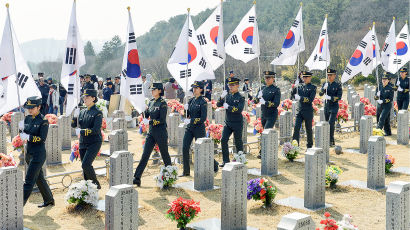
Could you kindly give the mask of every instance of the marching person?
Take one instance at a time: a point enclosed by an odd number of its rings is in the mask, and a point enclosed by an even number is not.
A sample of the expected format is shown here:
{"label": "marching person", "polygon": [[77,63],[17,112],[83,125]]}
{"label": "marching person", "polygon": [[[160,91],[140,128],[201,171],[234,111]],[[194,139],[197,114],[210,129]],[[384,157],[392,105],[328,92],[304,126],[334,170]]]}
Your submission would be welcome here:
{"label": "marching person", "polygon": [[107,110],[109,107],[110,100],[112,93],[113,95],[113,89],[112,91],[113,85],[113,83],[111,82],[106,82],[106,86],[103,90],[103,98],[106,102],[107,100]]}
{"label": "marching person", "polygon": [[80,111],[79,107],[74,111],[74,115],[72,121],[71,126],[76,129],[76,136],[80,135],[79,142],[79,148],[80,158],[82,162],[82,165],[84,180],[91,180],[96,185],[98,189],[101,189],[101,185],[97,179],[94,169],[92,165],[97,155],[100,150],[102,143],[102,139],[101,130],[103,115],[101,111],[94,105],[98,100],[98,94],[97,90],[93,89],[87,89],[83,95],[83,101],[87,108]]}
{"label": "marching person", "polygon": [[245,100],[243,96],[239,92],[239,85],[240,79],[233,77],[228,77],[227,81],[230,93],[228,94],[226,90],[222,94],[217,104],[218,108],[222,106],[226,109],[225,124],[223,129],[221,142],[223,158],[223,163],[219,165],[223,168],[225,164],[230,162],[229,155],[228,142],[230,137],[233,132],[234,136],[234,142],[239,155],[240,152],[244,153],[243,152],[242,132],[243,126],[243,120],[242,113],[244,106]]}
{"label": "marching person", "polygon": [[266,86],[262,87],[262,90],[258,94],[258,100],[261,104],[261,119],[262,125],[265,129],[269,129],[274,127],[276,120],[277,122],[278,112],[277,108],[280,104],[281,93],[279,88],[276,86],[274,84],[276,73],[272,71],[264,71],[265,82]]}
{"label": "marching person", "polygon": [[[183,141],[183,173],[179,176],[181,177],[190,175],[190,165],[189,152],[190,148],[193,138],[198,139],[206,136],[204,121],[205,122],[207,118],[207,103],[203,96],[204,92],[204,82],[196,82],[191,86],[193,89],[193,93],[194,97],[189,100],[188,104],[185,104],[184,107],[187,111],[187,116],[188,118],[183,121],[187,124]],[[218,162],[214,159],[214,172],[218,172]]]}
{"label": "marching person", "polygon": [[378,87],[375,97],[375,101],[376,99],[378,104],[377,107],[377,112],[376,116],[377,120],[377,128],[380,129],[384,129],[385,135],[386,136],[391,136],[390,117],[391,108],[394,95],[394,91],[389,81],[392,74],[387,72],[382,78],[382,85]]}
{"label": "marching person", "polygon": [[[143,124],[149,124],[149,131],[147,135],[146,140],[144,147],[142,156],[140,162],[137,167],[134,175],[133,184],[136,184],[139,188],[141,185],[141,177],[144,170],[147,164],[155,144],[157,144],[159,148],[165,166],[171,165],[171,160],[170,156],[168,152],[168,144],[167,146],[168,137],[166,120],[167,112],[167,103],[162,97],[164,94],[163,83],[153,83],[151,88],[152,92],[152,98],[149,103],[147,109],[144,114]],[[150,120],[146,119],[150,117]]]}
{"label": "marching person", "polygon": [[341,83],[335,81],[336,77],[336,70],[331,69],[327,69],[327,74],[328,82],[324,83],[319,94],[321,96],[325,95],[325,105],[324,110],[325,116],[325,120],[329,122],[330,130],[330,147],[335,146],[334,134],[335,128],[335,123],[337,115],[339,108],[339,101],[342,97],[342,92],[343,94]]}
{"label": "marching person", "polygon": [[311,84],[312,73],[306,71],[302,71],[300,75],[302,75],[304,84],[298,84],[293,90],[291,94],[294,99],[299,102],[298,112],[297,112],[294,130],[292,139],[297,141],[299,144],[300,132],[303,120],[305,122],[305,126],[307,135],[307,148],[312,148],[313,144],[312,126],[313,114],[313,110],[312,103],[315,97],[316,93],[316,89],[317,87]]}
{"label": "marching person", "polygon": [[46,160],[45,140],[46,140],[48,132],[48,122],[40,112],[42,103],[42,98],[36,96],[28,98],[24,106],[28,111],[29,115],[25,117],[24,122],[19,122],[19,127],[22,132],[20,136],[23,141],[27,139],[27,151],[25,156],[25,160],[28,166],[26,171],[25,180],[23,188],[23,204],[26,204],[35,184],[36,184],[42,196],[44,203],[38,206],[39,208],[51,205],[55,205],[55,202],[52,193],[46,180],[45,179],[42,168]]}
{"label": "marching person", "polygon": [[409,105],[409,89],[410,81],[407,75],[408,75],[408,71],[407,68],[402,68],[398,71],[400,72],[400,76],[397,81],[397,92],[398,90],[397,96],[397,100],[398,110],[407,110]]}

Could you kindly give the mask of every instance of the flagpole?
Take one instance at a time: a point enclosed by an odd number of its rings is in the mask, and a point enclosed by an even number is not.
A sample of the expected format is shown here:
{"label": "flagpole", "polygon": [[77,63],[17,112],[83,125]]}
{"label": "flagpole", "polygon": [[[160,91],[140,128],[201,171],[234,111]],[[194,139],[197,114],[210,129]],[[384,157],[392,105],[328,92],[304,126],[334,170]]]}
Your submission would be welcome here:
{"label": "flagpole", "polygon": [[22,112],[21,104],[21,100],[19,91],[18,78],[18,74],[16,64],[14,49],[13,31],[11,26],[11,22],[9,10],[9,3],[6,4],[7,11],[7,15],[9,22],[9,27],[11,39],[11,43],[13,52],[14,65],[15,75],[15,81],[17,90],[18,100],[19,107],[19,111]]}
{"label": "flagpole", "polygon": [[[379,79],[378,68],[377,53],[377,49],[378,47],[375,48],[376,56],[376,66],[375,70],[376,74],[377,87],[377,91],[379,91],[380,90],[379,85]],[[375,22],[373,22],[373,27],[374,29],[373,34],[375,38],[374,39],[375,46],[376,44],[377,46],[376,42],[377,36],[376,38],[375,26]]]}
{"label": "flagpole", "polygon": [[[325,53],[326,51],[326,63],[325,74],[326,84],[328,84],[327,72],[328,68],[328,63],[330,48],[328,50],[329,45],[328,36],[327,37],[328,33],[327,20],[326,23],[326,35],[324,35],[328,38],[326,40],[327,44],[325,45],[327,45],[326,49]],[[325,93],[327,97],[328,94],[327,93],[328,86]],[[326,21],[328,17],[328,14],[325,15]],[[325,100],[326,102],[327,104],[327,100]]]}
{"label": "flagpole", "polygon": [[259,89],[260,91],[262,86],[261,75],[260,60],[259,55],[257,61],[258,59],[258,67],[259,81],[259,87],[260,85]]}
{"label": "flagpole", "polygon": [[[188,31],[187,32],[188,37],[187,46],[187,65],[185,79],[186,77],[186,103],[188,103],[188,81],[189,61],[189,30],[189,26],[190,12],[190,8],[187,9],[188,13],[187,24],[188,25],[187,28]],[[185,116],[187,119],[188,117],[187,112],[188,114],[188,109],[186,109]]]}
{"label": "flagpole", "polygon": [[[397,83],[399,77],[400,77],[398,65],[398,61],[397,48],[396,49],[396,70],[397,78],[394,85]],[[395,17],[393,17],[394,22],[395,21]],[[396,36],[396,34],[393,35]],[[397,45],[397,40],[396,43]]]}

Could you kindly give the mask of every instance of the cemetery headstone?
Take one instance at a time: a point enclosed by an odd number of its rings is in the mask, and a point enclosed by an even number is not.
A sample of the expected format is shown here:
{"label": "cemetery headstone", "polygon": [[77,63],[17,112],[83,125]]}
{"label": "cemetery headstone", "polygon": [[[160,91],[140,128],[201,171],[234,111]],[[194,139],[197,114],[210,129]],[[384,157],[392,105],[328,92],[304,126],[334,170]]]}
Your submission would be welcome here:
{"label": "cemetery headstone", "polygon": [[62,162],[62,152],[61,148],[62,138],[58,135],[59,133],[59,129],[57,124],[50,124],[48,130],[48,131],[47,137],[45,143],[47,158],[47,165],[57,164],[61,164]]}
{"label": "cemetery headstone", "polygon": [[261,175],[273,176],[279,174],[278,169],[278,133],[276,130],[270,129],[265,129],[262,134],[261,139]]}
{"label": "cemetery headstone", "polygon": [[123,118],[114,118],[112,122],[112,130],[116,130],[123,129],[123,130],[127,131],[127,123],[125,119]]}
{"label": "cemetery headstone", "polygon": [[7,153],[7,143],[6,138],[7,132],[7,126],[6,122],[0,121],[0,153],[8,154]]}
{"label": "cemetery headstone", "polygon": [[218,124],[224,124],[225,118],[225,109],[223,108],[217,108],[215,111],[215,123]]}
{"label": "cemetery headstone", "polygon": [[368,143],[368,153],[367,176],[367,188],[377,190],[385,188],[385,160],[386,142],[383,136],[370,136]]}
{"label": "cemetery headstone", "polygon": [[325,112],[324,107],[323,107],[319,109],[320,115],[320,121],[326,121],[325,116]]}
{"label": "cemetery headstone", "polygon": [[110,188],[112,186],[123,184],[128,184],[132,185],[133,175],[133,154],[127,151],[115,151],[110,157],[109,181]]}
{"label": "cemetery headstone", "polygon": [[399,181],[395,181],[390,183],[386,192],[386,230],[406,229],[410,229],[410,182]]}
{"label": "cemetery headstone", "polygon": [[329,159],[330,137],[330,126],[328,122],[324,121],[325,122],[318,122],[315,126],[315,147],[320,148],[321,148],[325,156],[326,163],[329,163]]}
{"label": "cemetery headstone", "polygon": [[61,139],[61,149],[63,150],[67,150],[71,149],[71,117],[67,115],[62,115],[58,117],[58,122],[59,134],[58,134]]}
{"label": "cemetery headstone", "polygon": [[169,128],[168,138],[170,147],[171,146],[177,146],[178,142],[178,128],[180,121],[180,114],[178,113],[171,113],[169,116],[169,123],[167,123],[167,125]]}
{"label": "cemetery headstone", "polygon": [[20,112],[13,112],[11,116],[10,129],[10,134],[11,140],[16,136],[19,134],[19,125],[18,127],[19,122],[24,120],[24,114]]}
{"label": "cemetery headstone", "polygon": [[124,184],[120,184],[122,185],[111,186],[105,197],[105,230],[120,230],[124,229],[131,230],[138,230],[138,193],[136,189],[134,189],[132,185]]}
{"label": "cemetery headstone", "polygon": [[214,163],[214,146],[213,141],[209,138],[200,138],[196,140],[194,147],[195,154],[194,155],[195,159],[194,178],[194,189],[200,191],[213,189],[214,185],[214,177],[213,173]]}
{"label": "cemetery headstone", "polygon": [[362,116],[360,122],[360,153],[367,153],[368,146],[368,142],[369,138],[372,134],[373,126],[372,128],[372,123],[373,117],[368,115],[364,115],[366,116]]}
{"label": "cemetery headstone", "polygon": [[128,151],[128,135],[126,131],[121,129],[122,130],[113,130],[109,135],[110,151],[110,155],[114,153],[116,151]]}
{"label": "cemetery headstone", "polygon": [[397,144],[405,145],[409,144],[409,114],[407,110],[401,110],[398,112],[397,127]]}
{"label": "cemetery headstone", "polygon": [[360,132],[360,128],[359,125],[361,117],[364,115],[364,104],[361,102],[356,102],[354,105],[354,114],[353,112],[355,130],[359,130]]}
{"label": "cemetery headstone", "polygon": [[292,117],[292,113],[289,111],[284,111],[280,114],[279,118],[279,122],[280,138],[280,143],[281,145],[286,142],[288,142],[291,140],[293,123]]}
{"label": "cemetery headstone", "polygon": [[14,167],[4,167],[0,169],[0,230],[18,230],[23,229],[23,174],[18,168]]}
{"label": "cemetery headstone", "polygon": [[304,194],[304,207],[308,209],[317,209],[325,207],[325,177],[326,163],[324,162],[325,158],[323,155],[324,153],[322,149],[314,147],[307,150],[305,156],[305,171]]}
{"label": "cemetery headstone", "polygon": [[315,224],[311,216],[301,213],[295,212],[290,214],[289,214],[282,217],[277,227],[277,230],[315,230]]}

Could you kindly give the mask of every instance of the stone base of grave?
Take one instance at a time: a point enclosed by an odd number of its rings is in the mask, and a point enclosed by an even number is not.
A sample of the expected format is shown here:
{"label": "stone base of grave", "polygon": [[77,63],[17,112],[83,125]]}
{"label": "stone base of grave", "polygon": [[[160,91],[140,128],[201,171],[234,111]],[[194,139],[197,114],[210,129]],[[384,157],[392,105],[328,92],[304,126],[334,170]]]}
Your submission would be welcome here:
{"label": "stone base of grave", "polygon": [[293,197],[289,197],[287,198],[275,201],[276,204],[293,208],[308,211],[315,211],[324,209],[332,207],[332,205],[330,204],[325,203],[325,206],[315,209],[309,209],[304,207],[304,200],[303,198]]}
{"label": "stone base of grave", "polygon": [[100,155],[103,156],[107,156],[107,157],[111,156],[110,151],[111,150],[104,150],[102,151],[101,151]]}
{"label": "stone base of grave", "polygon": [[209,190],[195,190],[194,187],[194,181],[186,181],[188,182],[184,182],[173,185],[174,188],[178,188],[186,190],[188,190],[196,192],[202,192],[214,190],[220,189],[220,187],[214,185],[213,189]]}
{"label": "stone base of grave", "polygon": [[[99,211],[105,212],[105,200],[99,200],[97,206],[94,206],[93,208]],[[139,205],[138,208],[139,209],[143,208],[144,207]]]}
{"label": "stone base of grave", "polygon": [[52,163],[46,165],[48,166],[52,166],[50,167],[54,166],[58,166],[67,164],[70,162],[58,162],[56,163]]}
{"label": "stone base of grave", "polygon": [[97,169],[99,170],[95,170],[95,172],[97,176],[106,177],[106,174],[107,170],[105,169]]}
{"label": "stone base of grave", "polygon": [[[371,190],[374,190],[367,187],[367,182],[358,180],[347,180],[349,181],[345,181],[338,184],[344,186],[350,186],[355,188]],[[387,189],[387,187],[382,188],[376,189],[375,190],[376,191],[382,191]]]}
{"label": "stone base of grave", "polygon": [[171,162],[173,162],[175,164],[182,164],[181,159],[182,161],[182,157],[171,157]]}
{"label": "stone base of grave", "polygon": [[31,230],[31,229],[24,227],[23,230]]}
{"label": "stone base of grave", "polygon": [[[305,158],[297,158],[299,159],[295,159],[294,162],[305,163]],[[332,161],[330,161],[328,162],[333,164],[336,162]]]}
{"label": "stone base of grave", "polygon": [[386,144],[389,145],[398,145],[397,142],[398,141],[394,141],[386,140]]}
{"label": "stone base of grave", "polygon": [[[215,230],[221,230],[221,220],[216,218],[210,218],[212,219],[207,219],[199,222],[191,223],[193,224],[188,224],[187,227],[192,228],[196,230],[206,230],[210,229]],[[247,226],[247,230],[258,230],[258,228]]]}
{"label": "stone base of grave", "polygon": [[62,151],[69,150],[71,150],[71,147],[62,147]]}
{"label": "stone base of grave", "polygon": [[361,154],[368,154],[366,153],[361,153],[360,150],[361,149],[354,149],[348,148],[342,151],[345,153],[350,153]]}
{"label": "stone base of grave", "polygon": [[410,175],[410,167],[398,167],[396,168],[392,168],[390,171],[392,172],[405,174]]}
{"label": "stone base of grave", "polygon": [[[261,173],[261,169],[255,168],[251,168],[250,170],[249,168],[247,173],[251,175],[258,176],[262,176]],[[266,176],[276,176],[280,175],[280,172],[277,173],[279,174],[273,175],[263,175]]]}

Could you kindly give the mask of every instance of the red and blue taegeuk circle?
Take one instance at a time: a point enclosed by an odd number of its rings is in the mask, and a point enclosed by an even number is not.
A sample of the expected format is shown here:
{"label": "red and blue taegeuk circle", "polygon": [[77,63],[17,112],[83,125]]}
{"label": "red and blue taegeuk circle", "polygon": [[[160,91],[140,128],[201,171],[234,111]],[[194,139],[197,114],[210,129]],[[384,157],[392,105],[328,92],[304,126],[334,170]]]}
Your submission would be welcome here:
{"label": "red and blue taegeuk circle", "polygon": [[217,44],[218,35],[219,27],[220,26],[216,26],[212,28],[210,32],[210,37],[212,41],[216,44]]}
{"label": "red and blue taegeuk circle", "polygon": [[242,33],[242,38],[246,43],[251,44],[252,44],[253,40],[253,33],[254,27],[249,27],[245,29]]}
{"label": "red and blue taegeuk circle", "polygon": [[133,49],[128,52],[127,69],[127,77],[133,78],[137,78],[141,76],[141,72],[139,60],[138,50],[137,49]]}
{"label": "red and blue taegeuk circle", "polygon": [[[197,55],[197,50],[195,46],[190,42],[188,44],[188,63],[190,63],[196,59]],[[186,63],[178,63],[182,65],[186,65]]]}
{"label": "red and blue taegeuk circle", "polygon": [[374,43],[373,46],[373,58],[376,58],[376,47]]}
{"label": "red and blue taegeuk circle", "polygon": [[396,44],[397,51],[397,55],[400,56],[405,55],[408,51],[408,47],[406,43],[402,41],[398,42]]}
{"label": "red and blue taegeuk circle", "polygon": [[319,49],[319,53],[322,53],[323,51],[324,39],[325,38],[321,39]]}
{"label": "red and blue taegeuk circle", "polygon": [[288,48],[292,47],[295,42],[295,36],[292,30],[289,30],[288,34],[287,35],[283,44],[282,48]]}
{"label": "red and blue taegeuk circle", "polygon": [[355,50],[355,51],[352,56],[349,62],[352,66],[357,66],[362,62],[363,58],[363,53],[359,50]]}

